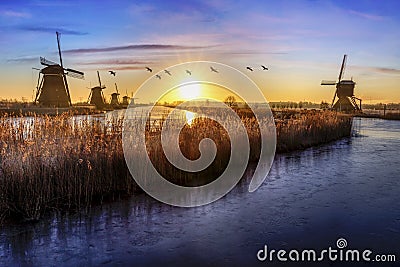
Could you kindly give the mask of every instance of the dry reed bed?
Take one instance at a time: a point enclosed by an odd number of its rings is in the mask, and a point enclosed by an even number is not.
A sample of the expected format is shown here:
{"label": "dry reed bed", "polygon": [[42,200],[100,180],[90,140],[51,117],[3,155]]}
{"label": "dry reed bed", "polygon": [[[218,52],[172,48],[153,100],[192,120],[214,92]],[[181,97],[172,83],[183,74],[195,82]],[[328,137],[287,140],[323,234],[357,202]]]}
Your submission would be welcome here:
{"label": "dry reed bed", "polygon": [[[0,219],[11,218],[26,220],[37,220],[48,210],[84,210],[90,208],[91,204],[104,198],[114,198],[123,195],[132,195],[137,188],[130,175],[124,159],[122,147],[122,120],[113,120],[106,123],[87,117],[76,120],[70,115],[65,114],[55,117],[42,116],[25,118],[0,117]],[[331,112],[307,112],[293,115],[292,119],[276,120],[277,134],[277,152],[298,149],[335,140],[350,135],[352,118]],[[186,127],[180,142],[182,152],[190,158],[198,158],[198,150],[193,148],[193,142],[186,142],[191,138],[196,142],[206,136],[211,137],[217,143],[218,151],[222,156],[216,159],[215,170],[223,169],[230,154],[230,146],[223,128],[212,124],[206,120],[197,119],[191,127]],[[259,148],[259,133],[254,118],[243,116],[242,120],[247,130],[252,148],[250,161],[257,160]],[[167,163],[158,155],[163,153],[155,142],[148,142],[148,154],[152,156],[153,164],[160,166]],[[170,175],[180,177],[178,183],[183,180],[187,182],[188,178],[169,170]],[[189,185],[197,177],[190,177]],[[152,135],[148,135],[149,141],[153,141]],[[216,172],[205,173],[206,177]],[[259,123],[272,123],[263,120]]]}

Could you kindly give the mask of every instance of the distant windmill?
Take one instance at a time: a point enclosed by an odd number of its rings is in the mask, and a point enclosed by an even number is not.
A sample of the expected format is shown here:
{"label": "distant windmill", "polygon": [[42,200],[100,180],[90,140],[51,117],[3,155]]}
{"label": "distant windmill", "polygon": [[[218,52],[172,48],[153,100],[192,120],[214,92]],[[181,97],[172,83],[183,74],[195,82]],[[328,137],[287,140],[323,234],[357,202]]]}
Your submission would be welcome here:
{"label": "distant windmill", "polygon": [[[361,111],[361,104],[362,100],[354,96],[354,89],[356,83],[352,80],[342,80],[346,63],[347,55],[344,55],[339,75],[338,81],[327,81],[323,80],[320,85],[336,85],[336,90],[332,101],[331,108],[337,110],[349,112],[350,111]],[[358,107],[356,99],[360,102]],[[336,95],[338,99],[335,104]]]}
{"label": "distant windmill", "polygon": [[129,105],[130,97],[128,96],[128,92],[126,89],[126,93],[124,97],[123,95],[122,105],[124,106],[128,106]]}
{"label": "distant windmill", "polygon": [[110,101],[111,106],[115,108],[119,106],[119,97],[120,93],[119,95],[117,84],[115,82],[115,86],[116,92],[112,93],[111,96],[111,103]]}
{"label": "distant windmill", "polygon": [[91,88],[91,91],[88,98],[88,102],[96,106],[96,109],[101,110],[105,107],[105,99],[103,94],[103,90],[106,88],[105,86],[101,84],[101,80],[100,75],[98,70],[97,72],[99,84],[100,85]]}
{"label": "distant windmill", "polygon": [[[83,79],[85,74],[83,72],[68,68],[64,68],[63,63],[60,45],[60,33],[56,32],[57,41],[60,64],[50,61],[40,56],[40,63],[46,67],[40,70],[38,81],[36,89],[36,94],[34,102],[47,107],[68,107],[72,105],[71,100],[68,83],[67,80],[66,75],[76,78]],[[42,78],[40,80],[40,74],[42,74]]]}
{"label": "distant windmill", "polygon": [[130,99],[131,101],[131,105],[136,105],[135,100],[138,99],[140,99],[132,96]]}

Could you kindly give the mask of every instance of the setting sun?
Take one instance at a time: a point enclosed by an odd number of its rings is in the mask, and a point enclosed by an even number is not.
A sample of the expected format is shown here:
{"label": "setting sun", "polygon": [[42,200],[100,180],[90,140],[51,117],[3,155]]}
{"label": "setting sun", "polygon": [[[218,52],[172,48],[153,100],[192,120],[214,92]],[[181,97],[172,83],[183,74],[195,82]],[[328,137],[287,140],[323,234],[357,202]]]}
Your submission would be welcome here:
{"label": "setting sun", "polygon": [[202,84],[196,83],[192,83],[194,84],[189,84],[179,88],[179,95],[182,100],[188,100],[197,98],[201,96],[201,90],[202,92],[201,85]]}

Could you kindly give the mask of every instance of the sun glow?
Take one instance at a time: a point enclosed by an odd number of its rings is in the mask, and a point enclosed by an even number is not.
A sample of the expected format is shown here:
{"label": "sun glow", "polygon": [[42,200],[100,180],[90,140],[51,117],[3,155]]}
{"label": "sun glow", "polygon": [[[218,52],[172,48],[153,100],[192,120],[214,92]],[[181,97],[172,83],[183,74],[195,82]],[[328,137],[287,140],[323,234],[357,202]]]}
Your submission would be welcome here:
{"label": "sun glow", "polygon": [[189,84],[179,88],[179,95],[182,100],[189,100],[193,99],[198,98],[201,96],[202,91],[201,84],[197,83],[192,83],[194,84]]}

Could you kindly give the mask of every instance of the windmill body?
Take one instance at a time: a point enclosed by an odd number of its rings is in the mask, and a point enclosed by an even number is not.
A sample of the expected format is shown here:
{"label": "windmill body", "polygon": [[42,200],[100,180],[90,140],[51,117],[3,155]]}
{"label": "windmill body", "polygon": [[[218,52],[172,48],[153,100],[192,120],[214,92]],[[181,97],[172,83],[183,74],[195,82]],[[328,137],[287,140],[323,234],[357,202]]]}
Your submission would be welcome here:
{"label": "windmill body", "polygon": [[105,107],[105,103],[104,99],[103,92],[104,87],[97,86],[92,88],[91,87],[90,101],[89,103],[96,106],[96,109],[101,110]]}
{"label": "windmill body", "polygon": [[112,93],[111,96],[111,101],[110,103],[113,108],[118,108],[120,104],[119,101],[119,97],[120,93],[119,95],[117,84],[115,83],[116,92]]}
{"label": "windmill body", "polygon": [[110,101],[111,106],[115,107],[119,106],[119,93],[112,93],[111,96],[111,103]]}
{"label": "windmill body", "polygon": [[66,76],[82,79],[84,78],[84,73],[79,71],[67,68],[64,68],[61,54],[59,34],[60,33],[56,32],[60,64],[47,60],[40,56],[40,63],[46,67],[40,70],[39,75],[36,93],[35,102],[42,106],[47,107],[69,107],[72,105],[71,100],[68,84]]}
{"label": "windmill body", "polygon": [[41,83],[40,92],[36,99],[39,104],[46,107],[70,107],[70,99],[68,94],[66,88],[63,77],[63,69],[58,65],[52,65],[54,66],[49,66],[42,69],[40,73],[42,74],[42,79]]}
{"label": "windmill body", "polygon": [[[320,85],[336,85],[336,90],[333,99],[331,107],[333,109],[340,111],[348,112],[361,111],[361,99],[355,97],[354,93],[355,85],[356,83],[352,80],[342,80],[344,73],[345,66],[347,57],[347,55],[344,55],[339,75],[338,82],[332,81],[322,81]],[[357,102],[358,99],[359,105]],[[337,97],[337,101],[335,101]]]}
{"label": "windmill body", "polygon": [[96,109],[101,110],[103,110],[106,104],[105,101],[103,93],[103,91],[106,87],[101,84],[101,81],[99,72],[97,70],[99,85],[92,88],[89,96],[89,103],[93,105],[95,105]]}
{"label": "windmill body", "polygon": [[122,105],[126,105],[125,106],[129,105],[130,99],[130,97],[126,95],[124,96],[123,97]]}

